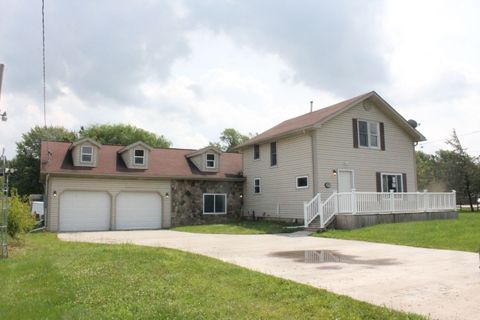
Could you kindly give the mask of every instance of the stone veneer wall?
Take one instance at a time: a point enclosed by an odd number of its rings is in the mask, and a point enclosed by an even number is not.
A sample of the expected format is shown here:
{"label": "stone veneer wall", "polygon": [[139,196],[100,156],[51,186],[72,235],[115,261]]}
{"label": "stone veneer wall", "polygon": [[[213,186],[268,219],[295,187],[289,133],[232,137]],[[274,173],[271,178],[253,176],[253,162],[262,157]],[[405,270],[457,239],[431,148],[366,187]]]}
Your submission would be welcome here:
{"label": "stone veneer wall", "polygon": [[[224,222],[242,218],[242,200],[241,196],[243,192],[243,182],[217,181],[193,180],[172,180],[171,189],[171,204],[172,208],[171,223],[172,227],[177,226],[210,223]],[[227,196],[227,214],[218,215],[214,214],[203,215],[203,193],[225,193]]]}

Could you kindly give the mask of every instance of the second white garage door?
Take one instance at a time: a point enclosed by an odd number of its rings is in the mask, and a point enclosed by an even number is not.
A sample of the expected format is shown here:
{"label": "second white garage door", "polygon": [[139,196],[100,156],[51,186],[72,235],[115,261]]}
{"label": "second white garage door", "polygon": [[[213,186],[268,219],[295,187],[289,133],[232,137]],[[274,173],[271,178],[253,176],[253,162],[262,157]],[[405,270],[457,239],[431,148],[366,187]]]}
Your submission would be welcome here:
{"label": "second white garage door", "polygon": [[116,205],[116,229],[157,229],[161,228],[162,212],[162,204],[160,195],[158,193],[150,192],[122,192],[117,196]]}

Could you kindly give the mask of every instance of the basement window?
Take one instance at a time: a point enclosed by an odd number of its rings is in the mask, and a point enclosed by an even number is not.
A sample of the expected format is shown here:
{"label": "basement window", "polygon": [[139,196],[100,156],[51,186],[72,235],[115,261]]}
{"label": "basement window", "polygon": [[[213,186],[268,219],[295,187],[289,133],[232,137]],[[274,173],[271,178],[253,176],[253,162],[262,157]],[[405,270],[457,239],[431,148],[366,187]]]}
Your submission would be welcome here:
{"label": "basement window", "polygon": [[204,195],[203,193],[203,214],[226,214],[227,203],[226,194],[205,193]]}

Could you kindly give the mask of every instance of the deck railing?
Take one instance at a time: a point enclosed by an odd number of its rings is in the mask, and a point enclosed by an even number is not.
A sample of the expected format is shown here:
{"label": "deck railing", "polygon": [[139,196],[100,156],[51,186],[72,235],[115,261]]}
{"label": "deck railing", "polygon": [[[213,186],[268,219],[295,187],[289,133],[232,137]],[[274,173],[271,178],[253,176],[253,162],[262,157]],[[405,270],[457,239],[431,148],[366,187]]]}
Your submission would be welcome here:
{"label": "deck railing", "polygon": [[408,213],[423,212],[448,211],[456,209],[456,195],[455,191],[449,192],[407,192],[403,193],[389,192],[357,192],[354,188],[351,192],[334,193],[327,199],[321,202],[321,195],[317,194],[310,202],[304,204],[304,215],[305,227],[308,227],[313,220],[318,216],[320,217],[320,227],[323,228],[328,224],[337,213],[357,214],[380,213]]}

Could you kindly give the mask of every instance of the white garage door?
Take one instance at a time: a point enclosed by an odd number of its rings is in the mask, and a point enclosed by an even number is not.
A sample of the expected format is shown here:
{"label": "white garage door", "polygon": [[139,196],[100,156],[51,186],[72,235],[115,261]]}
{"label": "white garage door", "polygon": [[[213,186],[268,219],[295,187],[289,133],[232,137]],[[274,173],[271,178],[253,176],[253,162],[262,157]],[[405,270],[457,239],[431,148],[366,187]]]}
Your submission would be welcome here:
{"label": "white garage door", "polygon": [[59,227],[60,231],[89,231],[110,230],[110,205],[111,201],[108,192],[67,191],[60,195],[59,221],[60,225]]}
{"label": "white garage door", "polygon": [[117,196],[116,205],[116,229],[157,229],[161,228],[161,219],[162,215],[161,198],[158,193],[150,192],[122,192]]}

